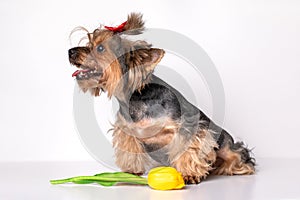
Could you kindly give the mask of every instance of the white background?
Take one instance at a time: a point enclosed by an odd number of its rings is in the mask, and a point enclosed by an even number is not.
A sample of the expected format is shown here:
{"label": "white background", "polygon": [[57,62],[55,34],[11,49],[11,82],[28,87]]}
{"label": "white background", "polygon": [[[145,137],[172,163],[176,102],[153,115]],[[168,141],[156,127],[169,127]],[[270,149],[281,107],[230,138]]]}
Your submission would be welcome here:
{"label": "white background", "polygon": [[[1,71],[0,76],[0,128],[0,161],[36,161],[59,160],[93,160],[81,144],[74,127],[72,111],[72,101],[74,82],[71,76],[74,69],[68,62],[67,51],[70,47],[68,37],[73,28],[80,25],[92,31],[102,23],[108,25],[118,25],[126,19],[126,15],[132,11],[143,12],[148,28],[164,28],[184,34],[199,44],[208,54],[215,64],[223,82],[226,98],[226,116],[224,127],[236,137],[246,141],[250,147],[255,147],[254,151],[257,157],[300,157],[298,148],[300,139],[298,126],[300,122],[300,10],[300,0],[251,0],[246,1],[236,0],[184,1],[162,0],[80,1],[74,1],[2,0],[0,4],[0,44]],[[209,105],[197,105],[205,111],[209,113]]]}

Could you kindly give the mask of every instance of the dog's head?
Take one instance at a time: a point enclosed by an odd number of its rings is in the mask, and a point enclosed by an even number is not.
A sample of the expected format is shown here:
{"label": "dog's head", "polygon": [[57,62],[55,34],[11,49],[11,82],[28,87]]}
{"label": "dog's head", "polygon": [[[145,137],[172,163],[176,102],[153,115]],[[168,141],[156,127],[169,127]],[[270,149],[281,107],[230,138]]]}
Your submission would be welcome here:
{"label": "dog's head", "polygon": [[107,92],[109,97],[113,95],[117,96],[121,93],[131,92],[141,88],[151,79],[151,76],[155,67],[160,61],[164,54],[163,49],[151,48],[151,45],[144,41],[132,41],[123,37],[126,35],[133,35],[142,33],[144,29],[144,24],[141,14],[132,13],[128,17],[127,21],[117,27],[109,27],[99,28],[88,34],[89,43],[85,46],[75,47],[69,50],[69,59],[70,63],[80,69],[74,72],[72,76],[76,77],[79,87],[85,92],[89,90],[93,95],[98,96],[101,91]]}

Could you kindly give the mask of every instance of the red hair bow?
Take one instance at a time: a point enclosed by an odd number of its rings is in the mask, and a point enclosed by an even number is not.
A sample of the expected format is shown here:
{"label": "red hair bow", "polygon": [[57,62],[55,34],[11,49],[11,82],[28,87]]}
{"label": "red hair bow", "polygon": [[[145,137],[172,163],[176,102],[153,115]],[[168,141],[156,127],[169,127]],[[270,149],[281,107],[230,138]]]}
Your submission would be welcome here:
{"label": "red hair bow", "polygon": [[126,25],[127,21],[124,22],[118,26],[114,27],[111,27],[105,26],[103,27],[111,31],[116,32],[122,32],[125,25]]}

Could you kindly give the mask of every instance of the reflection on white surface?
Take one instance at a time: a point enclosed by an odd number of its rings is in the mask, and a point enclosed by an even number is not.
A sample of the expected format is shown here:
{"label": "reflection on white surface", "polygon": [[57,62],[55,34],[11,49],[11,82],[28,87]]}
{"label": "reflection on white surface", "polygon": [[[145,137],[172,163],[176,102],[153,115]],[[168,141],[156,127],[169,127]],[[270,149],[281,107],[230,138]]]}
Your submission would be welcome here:
{"label": "reflection on white surface", "polygon": [[164,191],[150,190],[148,199],[151,200],[174,200],[174,199],[178,200],[182,200],[186,199],[186,196],[185,196],[187,193],[186,189],[181,189],[183,190],[166,191]]}
{"label": "reflection on white surface", "polygon": [[300,167],[300,159],[258,159],[259,166],[259,170],[257,174],[252,176],[234,176],[230,177],[222,176],[218,176],[210,177],[198,185],[187,186],[185,189],[172,191],[155,191],[146,186],[124,185],[109,187],[104,187],[96,185],[77,185],[73,184],[57,185],[50,185],[49,180],[59,178],[82,175],[90,175],[106,171],[107,169],[95,162],[46,162],[12,163],[0,163],[0,199],[7,200],[23,199],[64,200],[92,200],[96,199],[123,200],[133,200],[137,199],[148,200],[174,200],[199,199],[204,200],[235,199],[239,200],[266,199],[278,200],[285,199],[300,199],[300,193],[299,186],[300,174],[298,170]]}
{"label": "reflection on white surface", "polygon": [[253,190],[255,183],[255,176],[245,176],[241,177],[235,176],[237,177],[217,177],[209,178],[206,183],[204,187],[196,187],[192,186],[190,193],[190,197],[196,196],[201,194],[201,198],[206,199],[235,199],[248,200],[252,199],[253,194]]}

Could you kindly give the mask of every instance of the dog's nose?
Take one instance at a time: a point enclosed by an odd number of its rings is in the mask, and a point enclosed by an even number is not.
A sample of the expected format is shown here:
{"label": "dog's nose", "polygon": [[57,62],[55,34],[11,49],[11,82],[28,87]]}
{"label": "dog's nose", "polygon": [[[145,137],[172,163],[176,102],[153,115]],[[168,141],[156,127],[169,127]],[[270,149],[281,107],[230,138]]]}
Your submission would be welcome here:
{"label": "dog's nose", "polygon": [[73,49],[69,49],[68,54],[70,59],[76,59],[76,58],[78,54],[77,52],[78,52],[76,48],[71,48]]}

